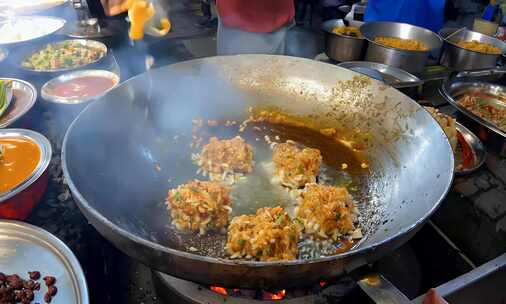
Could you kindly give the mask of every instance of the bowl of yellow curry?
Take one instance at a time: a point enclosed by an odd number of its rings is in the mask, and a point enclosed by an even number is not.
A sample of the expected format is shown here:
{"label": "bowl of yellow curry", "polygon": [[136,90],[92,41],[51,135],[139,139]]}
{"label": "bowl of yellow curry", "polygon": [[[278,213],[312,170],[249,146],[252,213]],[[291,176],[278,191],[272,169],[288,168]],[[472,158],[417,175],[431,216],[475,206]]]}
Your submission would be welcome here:
{"label": "bowl of yellow curry", "polygon": [[506,50],[506,43],[494,37],[489,36],[463,28],[446,37],[444,49],[441,58],[441,64],[453,70],[460,71],[466,71],[492,69],[496,68],[500,60],[501,56]]}
{"label": "bowl of yellow curry", "polygon": [[0,218],[23,220],[27,218],[42,197],[47,187],[48,179],[48,167],[51,159],[52,149],[49,141],[42,135],[33,131],[22,129],[0,129]]}
{"label": "bowl of yellow curry", "polygon": [[434,54],[439,54],[443,41],[437,34],[427,29],[404,23],[390,22],[367,22],[360,27],[360,31],[368,42],[365,60],[389,65],[403,70],[413,74],[418,74],[423,72],[430,56],[434,57]]}

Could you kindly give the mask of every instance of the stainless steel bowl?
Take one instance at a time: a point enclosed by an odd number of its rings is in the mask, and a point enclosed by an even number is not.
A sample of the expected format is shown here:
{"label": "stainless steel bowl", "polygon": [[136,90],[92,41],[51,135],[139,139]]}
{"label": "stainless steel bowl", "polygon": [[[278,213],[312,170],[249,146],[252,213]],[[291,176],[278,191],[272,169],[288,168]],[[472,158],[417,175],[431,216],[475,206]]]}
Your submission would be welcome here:
{"label": "stainless steel bowl", "polygon": [[491,96],[500,95],[506,96],[506,87],[494,84],[480,82],[476,82],[471,78],[458,78],[452,81],[447,82],[441,87],[440,91],[443,97],[451,104],[458,109],[461,114],[458,119],[461,123],[467,127],[492,151],[498,152],[500,154],[506,155],[506,131],[500,129],[490,122],[474,114],[462,106],[460,104],[458,100],[465,94],[472,92],[481,92],[490,94]]}
{"label": "stainless steel bowl", "polygon": [[[41,94],[43,98],[43,105],[47,111],[51,112],[54,118],[55,126],[55,135],[56,141],[61,142],[68,127],[71,123],[93,100],[98,98],[105,94],[119,83],[119,76],[112,72],[104,70],[80,70],[64,74],[53,79],[46,83],[41,89]],[[113,87],[96,96],[87,98],[67,98],[60,96],[56,96],[50,92],[50,88],[56,84],[80,77],[92,75],[103,76],[114,80],[116,83]]]}
{"label": "stainless steel bowl", "polygon": [[[430,52],[436,52],[442,45],[442,40],[438,35],[431,31],[423,28],[403,23],[387,22],[370,22],[361,26],[360,30],[369,43],[365,57],[365,61],[370,61],[382,63],[396,67],[412,73],[419,73],[423,71],[428,59]],[[428,49],[427,51],[410,51],[384,46],[374,41],[376,37],[394,37],[404,39],[414,39],[426,45]]]}
{"label": "stainless steel bowl", "polygon": [[[25,81],[17,79],[11,78],[0,78],[0,80],[8,81],[12,81],[12,93],[13,97],[11,103],[7,109],[0,117],[0,128],[4,128],[10,126],[19,121],[22,120],[24,121],[27,116],[26,114],[30,111],[35,104],[37,99],[37,91],[33,85]],[[25,125],[22,122],[21,125]]]}
{"label": "stainless steel bowl", "polygon": [[103,53],[98,58],[88,63],[65,68],[58,69],[38,70],[24,66],[23,63],[26,60],[33,54],[38,51],[46,47],[48,44],[43,45],[36,48],[32,50],[25,56],[21,56],[21,60],[18,60],[18,65],[22,70],[38,73],[55,73],[69,71],[73,70],[94,64],[98,62],[107,55],[108,50],[106,45],[101,42],[93,40],[81,39],[71,39],[53,43],[49,43],[55,48],[59,48],[62,44],[69,42],[77,42],[83,46],[92,47],[100,50]]}
{"label": "stainless steel bowl", "polygon": [[[55,303],[89,304],[89,297],[87,283],[83,270],[77,258],[67,246],[60,240],[49,232],[38,227],[21,222],[8,220],[1,220],[0,223],[0,246],[2,267],[2,271],[6,273],[16,273],[25,278],[27,272],[36,269],[41,272],[42,276],[50,275],[55,277],[57,281],[58,291],[52,302]],[[41,290],[34,292],[34,302],[39,303],[47,303],[44,301],[45,287],[42,287]]]}
{"label": "stainless steel bowl", "polygon": [[25,220],[31,213],[35,207],[42,198],[46,190],[49,176],[48,169],[52,154],[52,150],[50,142],[41,134],[29,130],[21,129],[0,129],[0,138],[5,139],[21,139],[28,140],[36,144],[40,150],[40,157],[37,165],[31,173],[25,178],[23,182],[6,192],[0,193],[0,218],[14,219],[19,220]]}
{"label": "stainless steel bowl", "polygon": [[[112,72],[105,70],[81,70],[77,71],[71,72],[56,77],[45,83],[41,89],[41,95],[45,101],[61,104],[79,104],[90,100],[98,97],[105,93],[116,86],[119,82],[120,79],[118,75]],[[56,85],[64,83],[77,78],[92,76],[106,78],[111,80],[115,83],[112,87],[99,94],[95,96],[91,96],[78,98],[74,97],[67,97],[56,95],[52,90]]]}
{"label": "stainless steel bowl", "polygon": [[334,33],[331,31],[336,27],[344,26],[340,20],[333,19],[325,22],[322,27],[325,33],[325,52],[328,57],[339,62],[363,60],[366,43],[364,38],[353,37]]}
{"label": "stainless steel bowl", "polygon": [[45,16],[17,16],[13,25],[14,30],[21,28],[19,32],[20,35],[9,35],[12,37],[9,37],[7,31],[2,27],[7,25],[0,26],[0,45],[16,45],[27,42],[33,42],[33,41],[50,35],[58,31],[64,26],[66,21],[64,19],[60,18]]}
{"label": "stainless steel bowl", "polygon": [[467,41],[475,40],[481,42],[493,45],[501,49],[503,53],[506,51],[506,44],[501,40],[476,32],[465,29],[461,29],[448,36],[445,40],[444,49],[441,58],[441,64],[452,69],[459,71],[470,70],[490,69],[496,67],[501,56],[501,54],[487,54],[466,49],[458,46],[457,43],[462,40]]}
{"label": "stainless steel bowl", "polygon": [[463,160],[463,150],[455,152],[455,159],[456,163],[455,174],[458,175],[464,175],[469,174],[475,171],[481,167],[484,163],[486,159],[487,154],[486,149],[478,137],[467,128],[461,124],[457,122],[456,125],[457,132],[460,134],[465,142],[471,150],[473,155],[473,160],[471,165],[467,167],[458,167],[463,163],[459,163]]}
{"label": "stainless steel bowl", "polygon": [[37,166],[34,170],[32,174],[22,183],[11,190],[7,192],[0,194],[0,203],[2,203],[10,198],[15,196],[27,188],[37,180],[41,177],[48,167],[51,159],[52,154],[52,150],[51,145],[49,141],[46,137],[39,133],[30,130],[22,129],[2,129],[0,132],[0,138],[19,138],[32,141],[40,148],[41,155]]}

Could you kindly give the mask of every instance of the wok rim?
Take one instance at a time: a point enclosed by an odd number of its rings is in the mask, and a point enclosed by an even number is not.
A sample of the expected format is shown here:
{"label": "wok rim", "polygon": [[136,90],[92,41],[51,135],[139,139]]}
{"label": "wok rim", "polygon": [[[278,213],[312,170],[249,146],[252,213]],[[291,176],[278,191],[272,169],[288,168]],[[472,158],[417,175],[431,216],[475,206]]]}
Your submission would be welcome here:
{"label": "wok rim", "polygon": [[[76,117],[67,130],[62,145],[61,157],[63,174],[79,208],[84,208],[94,219],[107,227],[120,236],[152,250],[156,250],[185,259],[189,260],[229,266],[243,266],[251,268],[276,267],[280,267],[306,265],[324,263],[339,260],[373,251],[378,247],[389,243],[400,238],[414,230],[428,220],[431,215],[436,211],[450,190],[452,185],[455,173],[454,164],[454,157],[448,137],[444,136],[444,141],[448,148],[450,160],[450,171],[448,183],[441,195],[425,215],[410,225],[401,230],[397,231],[394,235],[390,237],[361,248],[356,248],[344,253],[336,255],[305,260],[300,259],[285,261],[258,261],[236,260],[206,256],[174,249],[143,238],[132,233],[120,227],[111,221],[90,205],[75,185],[69,173],[66,156],[67,143],[74,127],[79,120],[91,106],[100,102],[106,102],[101,98],[88,106]],[[166,69],[183,63],[196,62],[211,58],[216,59],[222,59],[233,56],[246,56],[244,55],[229,55],[227,56],[218,56],[199,58],[183,61],[155,69],[155,70]],[[310,59],[290,56],[247,54],[251,57],[255,56],[267,58],[283,58],[294,59],[315,64],[328,64],[321,62],[316,62]],[[146,73],[143,73],[131,78],[117,86],[115,89],[127,84],[132,80],[144,77]],[[425,115],[428,115],[444,135],[444,131],[429,113],[424,111]],[[423,109],[418,103],[410,98],[407,101],[419,107],[419,109]],[[113,89],[102,96],[103,97],[111,93]]]}

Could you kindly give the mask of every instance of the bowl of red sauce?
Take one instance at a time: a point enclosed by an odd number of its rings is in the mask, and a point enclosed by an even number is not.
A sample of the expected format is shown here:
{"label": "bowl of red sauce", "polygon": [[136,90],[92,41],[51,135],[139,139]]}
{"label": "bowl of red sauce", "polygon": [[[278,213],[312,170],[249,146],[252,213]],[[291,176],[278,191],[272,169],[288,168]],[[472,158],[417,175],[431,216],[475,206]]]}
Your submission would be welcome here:
{"label": "bowl of red sauce", "polygon": [[44,194],[48,183],[48,169],[52,153],[51,143],[42,135],[36,132],[24,129],[0,129],[0,218],[8,219],[23,220],[27,218],[31,213]]}
{"label": "bowl of red sauce", "polygon": [[79,104],[93,99],[102,95],[116,86],[119,82],[120,78],[116,73],[104,70],[80,70],[61,75],[48,81],[41,89],[41,96],[47,101],[62,104]]}

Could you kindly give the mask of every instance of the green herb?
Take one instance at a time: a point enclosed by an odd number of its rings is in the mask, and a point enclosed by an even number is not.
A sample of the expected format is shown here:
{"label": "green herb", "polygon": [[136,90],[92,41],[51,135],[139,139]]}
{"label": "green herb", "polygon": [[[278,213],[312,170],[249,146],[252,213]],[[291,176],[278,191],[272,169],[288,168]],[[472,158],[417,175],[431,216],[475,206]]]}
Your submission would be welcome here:
{"label": "green herb", "polygon": [[351,186],[347,188],[349,189],[348,190],[352,192],[356,192],[360,189],[356,186]]}
{"label": "green herb", "polygon": [[340,213],[336,213],[336,221],[340,221],[341,217],[341,214]]}
{"label": "green herb", "polygon": [[479,99],[478,102],[478,106],[482,107],[487,105],[488,103],[488,101],[484,99]]}
{"label": "green herb", "polygon": [[7,100],[7,88],[5,82],[0,80],[0,116],[4,113],[7,108],[8,105]]}
{"label": "green herb", "polygon": [[350,179],[349,179],[340,178],[336,180],[335,185],[337,187],[343,187],[347,188],[352,184],[352,180]]}
{"label": "green herb", "polygon": [[242,239],[241,238],[238,242],[239,246],[242,248],[245,246],[246,242],[246,240]]}
{"label": "green herb", "polygon": [[304,174],[305,169],[304,166],[300,165],[298,168],[298,172],[299,176],[300,174]]}
{"label": "green herb", "polygon": [[199,189],[195,187],[191,187],[190,190],[195,193],[199,193],[201,191]]}
{"label": "green herb", "polygon": [[304,223],[301,219],[297,218],[296,219],[295,217],[294,222],[298,224],[301,230],[301,232],[304,232],[305,228]]}
{"label": "green herb", "polygon": [[297,238],[295,233],[291,233],[290,235],[290,239],[293,243],[294,242],[298,239]]}
{"label": "green herb", "polygon": [[275,224],[280,225],[283,223],[283,218],[284,218],[283,214],[282,214],[278,216],[275,221]]}
{"label": "green herb", "polygon": [[268,246],[266,250],[266,253],[268,256],[272,256],[273,254],[273,248],[270,246]]}
{"label": "green herb", "polygon": [[181,199],[181,195],[179,191],[177,191],[174,193],[174,197],[176,201],[181,201],[182,197]]}

